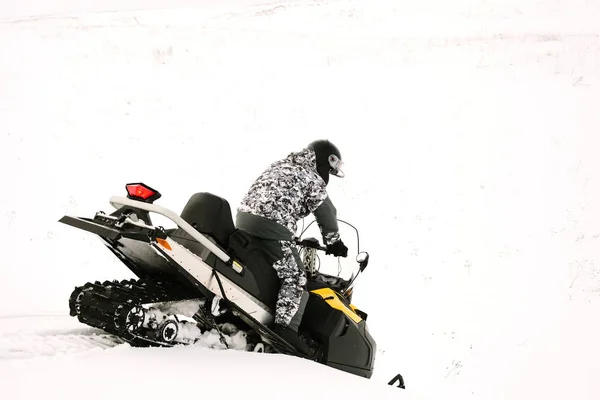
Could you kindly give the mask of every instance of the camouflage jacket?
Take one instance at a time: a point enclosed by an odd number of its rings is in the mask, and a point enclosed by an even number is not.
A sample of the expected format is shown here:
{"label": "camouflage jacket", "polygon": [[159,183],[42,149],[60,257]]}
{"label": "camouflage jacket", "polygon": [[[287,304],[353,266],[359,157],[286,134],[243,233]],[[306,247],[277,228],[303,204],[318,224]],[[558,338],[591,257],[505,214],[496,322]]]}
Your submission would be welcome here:
{"label": "camouflage jacket", "polygon": [[272,163],[257,179],[251,186],[238,208],[238,228],[247,230],[252,234],[252,230],[261,231],[250,224],[255,224],[256,218],[240,218],[240,214],[246,213],[272,221],[286,228],[292,236],[297,234],[297,221],[313,213],[323,236],[323,241],[327,244],[333,244],[340,239],[338,231],[337,212],[326,190],[326,182],[317,174],[315,153],[311,150],[305,149],[301,151],[289,154],[286,158]]}

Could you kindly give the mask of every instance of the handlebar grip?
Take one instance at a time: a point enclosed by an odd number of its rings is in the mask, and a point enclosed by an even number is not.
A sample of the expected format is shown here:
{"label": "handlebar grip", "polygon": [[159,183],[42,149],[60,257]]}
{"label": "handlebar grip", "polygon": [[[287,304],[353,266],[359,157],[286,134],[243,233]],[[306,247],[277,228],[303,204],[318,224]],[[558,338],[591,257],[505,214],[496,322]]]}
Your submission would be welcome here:
{"label": "handlebar grip", "polygon": [[324,251],[327,249],[325,246],[321,246],[320,242],[317,239],[313,238],[308,238],[303,240],[295,239],[295,242],[299,245],[304,247],[311,248]]}

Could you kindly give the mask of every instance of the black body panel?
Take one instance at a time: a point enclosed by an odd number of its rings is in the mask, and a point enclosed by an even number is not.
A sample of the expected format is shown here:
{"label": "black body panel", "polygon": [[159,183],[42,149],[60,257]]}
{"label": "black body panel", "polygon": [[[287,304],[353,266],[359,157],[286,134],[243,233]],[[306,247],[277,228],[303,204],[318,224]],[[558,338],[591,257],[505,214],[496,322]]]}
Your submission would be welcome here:
{"label": "black body panel", "polygon": [[152,230],[138,227],[118,228],[111,226],[111,220],[99,217],[93,220],[89,219],[65,216],[58,221],[98,235],[103,241],[106,247],[140,279],[150,278],[156,280],[164,280],[176,282],[187,290],[194,287],[190,283],[170,262],[155,252],[150,246],[150,235]]}
{"label": "black body panel", "polygon": [[[235,251],[224,249],[217,243],[212,240],[216,245],[229,254],[237,253],[235,258],[243,267],[243,273],[239,273],[212,253],[203,245],[191,237],[188,233],[181,229],[166,230],[168,236],[201,258],[209,265],[217,271],[245,290],[268,307],[274,308],[277,296],[279,286],[279,282],[275,271],[271,266],[267,264],[259,250],[253,251],[246,251],[242,248],[239,248]],[[212,237],[208,235],[209,241]]]}
{"label": "black body panel", "polygon": [[307,304],[305,314],[311,316],[302,321],[301,329],[310,331],[312,336],[323,344],[323,363],[330,366],[368,378],[372,375],[376,350],[375,342],[367,330],[365,321],[361,321],[357,324],[346,316],[342,311],[332,308],[318,295],[311,293]]}

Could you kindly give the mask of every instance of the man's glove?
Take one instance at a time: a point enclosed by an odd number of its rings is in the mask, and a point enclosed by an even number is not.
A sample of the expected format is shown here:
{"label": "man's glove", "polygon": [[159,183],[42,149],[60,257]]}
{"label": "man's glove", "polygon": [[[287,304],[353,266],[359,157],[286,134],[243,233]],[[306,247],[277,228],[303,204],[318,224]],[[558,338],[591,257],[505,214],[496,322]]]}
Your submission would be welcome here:
{"label": "man's glove", "polygon": [[347,257],[348,251],[348,249],[341,240],[339,240],[333,244],[329,245],[326,246],[326,255],[331,254],[335,256],[338,256]]}

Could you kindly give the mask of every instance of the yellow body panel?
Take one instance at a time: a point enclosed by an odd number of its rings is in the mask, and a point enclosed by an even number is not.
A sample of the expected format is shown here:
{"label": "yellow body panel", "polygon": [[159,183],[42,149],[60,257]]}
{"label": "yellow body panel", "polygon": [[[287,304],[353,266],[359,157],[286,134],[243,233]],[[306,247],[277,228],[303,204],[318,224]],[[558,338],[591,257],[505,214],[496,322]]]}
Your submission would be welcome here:
{"label": "yellow body panel", "polygon": [[314,290],[311,292],[314,293],[325,299],[328,305],[335,309],[340,310],[356,323],[362,322],[362,318],[354,312],[355,307],[348,308],[340,299],[336,293],[332,289],[328,288],[324,288],[320,289]]}

